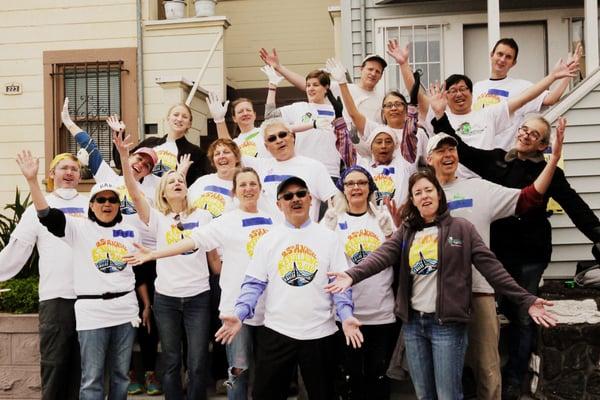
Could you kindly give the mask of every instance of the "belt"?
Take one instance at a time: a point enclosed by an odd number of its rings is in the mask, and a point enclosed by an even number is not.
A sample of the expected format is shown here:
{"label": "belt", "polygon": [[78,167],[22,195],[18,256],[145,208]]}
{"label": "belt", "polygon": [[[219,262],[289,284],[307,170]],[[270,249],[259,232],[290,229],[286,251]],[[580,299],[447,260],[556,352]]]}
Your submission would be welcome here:
{"label": "belt", "polygon": [[109,292],[98,295],[78,295],[77,298],[78,300],[83,299],[100,299],[107,300],[116,298],[124,296],[132,292],[132,290],[128,291],[120,292]]}

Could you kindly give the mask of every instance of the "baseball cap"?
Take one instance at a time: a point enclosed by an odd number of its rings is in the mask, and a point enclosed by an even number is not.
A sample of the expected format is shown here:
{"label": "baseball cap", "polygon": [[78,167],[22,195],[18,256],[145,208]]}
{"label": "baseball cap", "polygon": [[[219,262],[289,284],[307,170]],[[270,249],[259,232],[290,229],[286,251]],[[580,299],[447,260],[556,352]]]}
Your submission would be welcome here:
{"label": "baseball cap", "polygon": [[364,66],[367,61],[376,61],[380,63],[383,67],[384,70],[387,66],[387,63],[384,58],[376,54],[370,54],[364,57],[361,63],[361,66]]}
{"label": "baseball cap", "polygon": [[281,181],[277,187],[277,196],[279,196],[283,191],[286,187],[292,184],[296,184],[301,187],[307,189],[308,189],[306,182],[302,179],[296,176],[291,176]]}
{"label": "baseball cap", "polygon": [[457,146],[458,142],[455,138],[447,134],[442,132],[435,135],[430,138],[427,144],[426,150],[428,155],[438,148],[443,144],[447,143],[452,145]]}
{"label": "baseball cap", "polygon": [[103,191],[110,191],[114,192],[119,198],[119,193],[117,189],[112,183],[108,182],[100,182],[95,184],[92,188],[90,192],[90,199],[94,199],[95,195]]}
{"label": "baseball cap", "polygon": [[133,154],[144,154],[149,156],[152,162],[151,168],[153,168],[156,163],[158,162],[158,158],[155,151],[151,148],[147,147],[142,147],[135,150]]}

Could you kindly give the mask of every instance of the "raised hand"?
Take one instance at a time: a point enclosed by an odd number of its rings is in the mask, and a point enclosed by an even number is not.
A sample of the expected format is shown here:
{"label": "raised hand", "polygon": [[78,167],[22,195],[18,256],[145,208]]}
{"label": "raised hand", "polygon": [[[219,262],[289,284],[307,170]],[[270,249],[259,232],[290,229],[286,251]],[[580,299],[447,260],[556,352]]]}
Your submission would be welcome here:
{"label": "raised hand", "polygon": [[387,48],[387,54],[394,58],[399,65],[403,65],[409,61],[410,47],[410,43],[403,48],[399,46],[397,39],[392,39],[388,41]]}
{"label": "raised hand", "polygon": [[136,266],[145,263],[154,259],[152,255],[152,249],[145,247],[138,243],[134,243],[134,245],[138,251],[138,252],[126,254],[123,258],[125,262],[132,266]]}
{"label": "raised hand", "polygon": [[118,116],[116,114],[109,116],[106,121],[112,131],[121,134],[118,136],[122,136],[122,134],[125,130],[126,128],[125,124],[121,121],[120,121]]}
{"label": "raised hand", "polygon": [[339,293],[343,292],[351,286],[353,282],[352,278],[348,274],[344,272],[328,272],[327,274],[330,279],[332,278],[335,279],[324,287],[325,291],[331,293]]}
{"label": "raised hand", "polygon": [[330,74],[333,79],[339,83],[347,83],[346,76],[346,69],[341,62],[333,58],[329,58],[326,62],[326,69]]}
{"label": "raised hand", "polygon": [[537,300],[529,307],[528,312],[530,316],[536,324],[541,325],[547,328],[557,325],[557,319],[550,313],[546,310],[544,306],[551,306],[554,304],[552,302],[545,300],[541,298],[537,298]]}
{"label": "raised hand", "polygon": [[69,131],[72,128],[76,127],[76,125],[72,120],[69,113],[69,98],[65,97],[63,108],[61,112],[61,121]]}
{"label": "raised hand", "polygon": [[36,180],[39,168],[39,158],[34,158],[29,150],[23,150],[17,154],[16,161],[24,177],[29,181]]}
{"label": "raised hand", "polygon": [[551,157],[557,162],[561,157],[565,131],[567,120],[563,117],[559,117],[557,126],[556,130],[556,134],[552,146],[552,153]]}
{"label": "raised hand", "polygon": [[176,170],[180,173],[185,177],[190,167],[193,163],[193,161],[191,161],[191,153],[187,153],[180,157],[177,166]]}
{"label": "raised hand", "polygon": [[260,69],[267,77],[270,85],[277,87],[280,82],[284,79],[282,76],[277,73],[273,67],[269,65],[265,65]]}
{"label": "raised hand", "polygon": [[129,155],[129,151],[131,147],[133,147],[132,139],[130,135],[125,136],[125,138],[122,138],[120,133],[114,130],[112,138],[113,139],[113,143],[117,149],[122,160],[127,158]]}
{"label": "raised hand", "polygon": [[360,348],[364,340],[362,333],[359,328],[362,324],[354,317],[347,317],[342,323],[342,329],[346,338],[346,343],[349,347],[350,345],[354,348]]}
{"label": "raised hand", "polygon": [[582,42],[579,42],[573,52],[573,53],[569,54],[566,61],[567,64],[574,62],[578,64],[579,64],[580,60],[583,55],[583,47],[581,43]]}
{"label": "raised hand", "polygon": [[221,328],[215,333],[215,337],[216,341],[225,344],[230,344],[233,340],[236,334],[238,333],[242,326],[242,323],[237,316],[231,316],[219,315],[222,322]]}
{"label": "raised hand", "polygon": [[573,60],[568,63],[563,61],[562,59],[559,59],[551,73],[554,79],[560,79],[568,77],[574,77],[578,75],[579,69],[579,62]]}
{"label": "raised hand", "polygon": [[435,84],[431,84],[428,92],[430,105],[437,118],[441,118],[445,112],[448,103],[447,98],[447,92],[445,89],[445,85],[446,84],[442,83],[441,87],[437,81]]}
{"label": "raised hand", "polygon": [[224,103],[222,103],[218,95],[214,92],[210,91],[208,94],[208,102],[207,102],[209,110],[213,118],[215,123],[221,123],[225,121],[225,117],[229,103],[229,99]]}
{"label": "raised hand", "polygon": [[343,103],[340,97],[338,95],[337,99],[333,94],[330,89],[327,89],[326,95],[328,99],[333,107],[335,112],[335,119],[339,118],[343,116]]}
{"label": "raised hand", "polygon": [[264,63],[276,69],[280,67],[281,64],[280,64],[278,56],[275,48],[272,49],[272,53],[269,53],[265,48],[261,48],[259,51],[259,56]]}

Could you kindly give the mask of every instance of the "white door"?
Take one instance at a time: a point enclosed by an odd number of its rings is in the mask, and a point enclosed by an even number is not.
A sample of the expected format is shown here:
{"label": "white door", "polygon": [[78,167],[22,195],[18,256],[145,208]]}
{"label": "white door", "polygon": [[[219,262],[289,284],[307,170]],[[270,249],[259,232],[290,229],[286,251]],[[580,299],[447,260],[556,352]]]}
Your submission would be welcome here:
{"label": "white door", "polygon": [[[547,54],[546,27],[544,22],[530,22],[526,23],[517,23],[501,24],[501,37],[512,37],[517,43],[519,47],[519,52],[516,66],[510,70],[510,76],[535,82],[542,79],[548,72]],[[489,56],[491,49],[488,49],[487,34],[487,25],[464,25],[464,54],[465,74],[475,82],[489,78]]]}

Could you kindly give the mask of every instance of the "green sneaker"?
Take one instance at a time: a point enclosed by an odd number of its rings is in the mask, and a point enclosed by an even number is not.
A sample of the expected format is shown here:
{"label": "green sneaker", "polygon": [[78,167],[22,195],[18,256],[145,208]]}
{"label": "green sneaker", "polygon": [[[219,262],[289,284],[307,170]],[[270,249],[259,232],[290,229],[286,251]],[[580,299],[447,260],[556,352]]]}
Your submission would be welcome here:
{"label": "green sneaker", "polygon": [[144,388],[142,384],[137,381],[136,375],[134,370],[130,370],[128,374],[130,383],[129,384],[127,390],[128,395],[134,395],[141,394],[144,392]]}
{"label": "green sneaker", "polygon": [[145,383],[146,393],[151,396],[161,395],[163,393],[161,385],[156,376],[155,371],[145,371]]}

